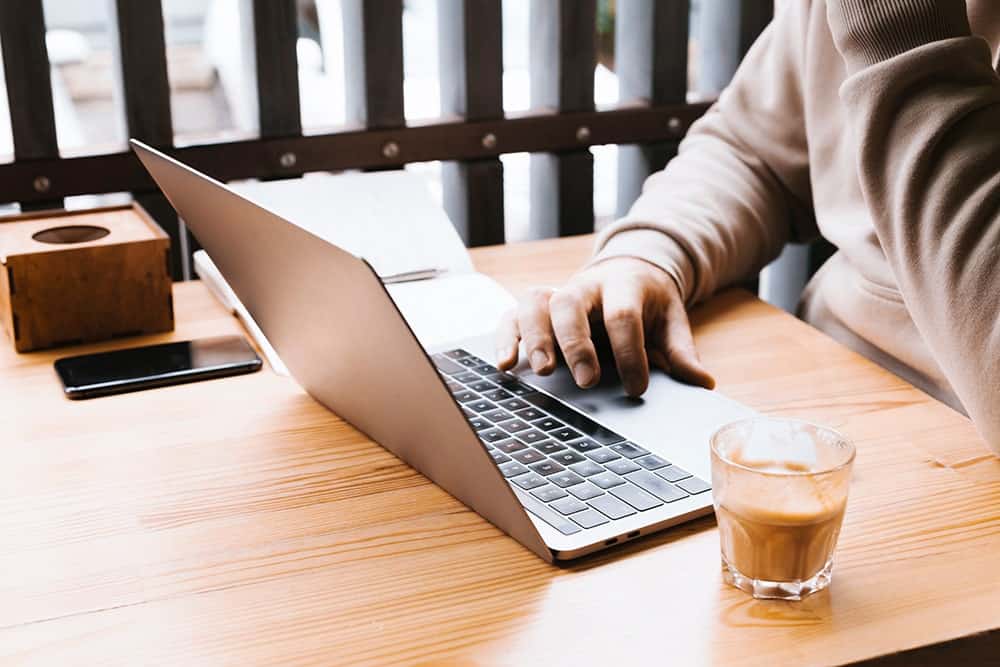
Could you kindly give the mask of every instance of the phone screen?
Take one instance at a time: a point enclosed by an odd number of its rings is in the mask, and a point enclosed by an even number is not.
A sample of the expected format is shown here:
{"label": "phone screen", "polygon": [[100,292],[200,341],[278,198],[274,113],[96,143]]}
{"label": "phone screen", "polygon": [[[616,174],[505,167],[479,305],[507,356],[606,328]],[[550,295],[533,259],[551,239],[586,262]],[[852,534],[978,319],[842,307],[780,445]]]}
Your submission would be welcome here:
{"label": "phone screen", "polygon": [[85,398],[255,371],[263,365],[252,347],[239,335],[125,349],[60,359],[55,362],[55,368],[63,383],[67,395],[73,398]]}

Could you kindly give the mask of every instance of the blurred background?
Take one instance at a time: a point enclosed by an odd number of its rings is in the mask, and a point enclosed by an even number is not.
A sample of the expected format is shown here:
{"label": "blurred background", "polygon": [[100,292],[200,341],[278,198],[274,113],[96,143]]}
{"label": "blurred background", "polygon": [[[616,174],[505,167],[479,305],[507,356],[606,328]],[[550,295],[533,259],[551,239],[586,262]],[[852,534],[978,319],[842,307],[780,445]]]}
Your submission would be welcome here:
{"label": "blurred background", "polygon": [[[252,18],[249,3],[238,0],[162,0],[166,31],[168,68],[176,146],[253,137],[257,131]],[[113,30],[106,2],[81,2],[77,0],[43,0],[58,138],[61,155],[98,154],[122,149],[126,143],[123,108],[114,79]],[[341,0],[298,0],[298,70],[303,131],[307,134],[329,132],[345,126],[345,79]],[[437,0],[405,0],[403,16],[405,113],[408,123],[440,117]],[[689,101],[713,97],[726,85],[737,65],[734,50],[710,49],[703,59],[698,44],[736,40],[740,24],[736,4],[727,0],[691,0],[688,84]],[[503,0],[504,107],[509,115],[531,110],[529,76],[529,28],[530,0]],[[529,153],[503,155],[506,240],[517,241],[530,238]],[[598,0],[596,27],[598,57],[594,73],[595,103],[599,109],[619,103],[618,79],[615,72],[615,0]],[[617,193],[617,146],[594,146],[594,210],[598,229],[615,218]],[[793,309],[806,269],[801,257],[787,263],[779,282],[773,269],[762,276],[762,295],[787,309]],[[11,161],[13,152],[5,88],[0,85],[0,161]],[[415,163],[405,167],[424,176],[438,200],[441,196],[441,163]],[[116,203],[115,195],[68,198],[68,207]],[[792,247],[791,254],[804,252]]]}

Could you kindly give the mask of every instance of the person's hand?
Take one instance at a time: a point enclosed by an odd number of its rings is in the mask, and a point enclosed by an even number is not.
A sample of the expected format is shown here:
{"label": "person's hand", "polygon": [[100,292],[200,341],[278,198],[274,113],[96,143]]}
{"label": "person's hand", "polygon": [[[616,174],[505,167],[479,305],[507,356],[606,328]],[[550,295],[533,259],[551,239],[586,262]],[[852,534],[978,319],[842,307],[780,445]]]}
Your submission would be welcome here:
{"label": "person's hand", "polygon": [[695,348],[685,307],[675,282],[665,271],[644,261],[630,258],[613,258],[578,272],[562,289],[536,289],[503,319],[497,334],[497,366],[506,371],[518,362],[519,342],[523,342],[532,371],[540,375],[549,375],[557,365],[556,347],[557,343],[577,384],[584,388],[594,386],[600,379],[600,366],[592,335],[592,324],[606,332],[625,391],[632,396],[640,396],[648,387],[650,362],[679,380],[708,388],[714,388],[714,379],[701,363]]}

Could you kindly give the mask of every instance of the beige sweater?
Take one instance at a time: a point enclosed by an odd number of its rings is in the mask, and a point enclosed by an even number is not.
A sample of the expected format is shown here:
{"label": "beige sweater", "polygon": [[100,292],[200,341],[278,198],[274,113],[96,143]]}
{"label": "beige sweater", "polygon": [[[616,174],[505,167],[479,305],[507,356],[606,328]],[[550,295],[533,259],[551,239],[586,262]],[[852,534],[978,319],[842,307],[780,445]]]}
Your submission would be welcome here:
{"label": "beige sweater", "polygon": [[661,266],[675,278],[688,304],[704,299],[722,287],[747,278],[777,256],[786,242],[808,240],[820,233],[839,249],[807,286],[800,313],[814,325],[948,403],[967,412],[992,448],[1000,453],[1000,83],[992,64],[1000,37],[1000,1],[925,0],[788,0],[747,56],[730,86],[682,142],[679,155],[663,171],[650,177],[630,213],[599,236],[597,261],[614,256],[640,257]]}

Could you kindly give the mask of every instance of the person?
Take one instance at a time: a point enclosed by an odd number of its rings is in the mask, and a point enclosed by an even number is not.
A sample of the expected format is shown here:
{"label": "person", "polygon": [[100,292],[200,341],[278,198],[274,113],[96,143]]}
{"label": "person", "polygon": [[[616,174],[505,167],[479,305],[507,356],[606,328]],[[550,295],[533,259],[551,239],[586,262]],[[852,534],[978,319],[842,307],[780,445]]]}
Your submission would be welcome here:
{"label": "person", "polygon": [[710,387],[715,383],[695,351],[685,308],[759,272],[790,241],[805,242],[821,234],[838,249],[806,286],[799,313],[807,321],[971,417],[987,444],[1000,453],[1000,80],[992,64],[1000,39],[1000,3],[982,0],[896,0],[793,0],[783,3],[715,105],[694,124],[667,168],[651,176],[628,215],[599,234],[594,258],[560,290],[536,290],[505,319],[498,334],[498,365],[510,369],[517,361],[520,340],[532,369],[541,375],[553,372],[559,349],[580,387],[594,386],[601,376],[594,340],[596,333],[606,334],[626,393],[637,396],[647,388],[650,364],[694,384]]}

